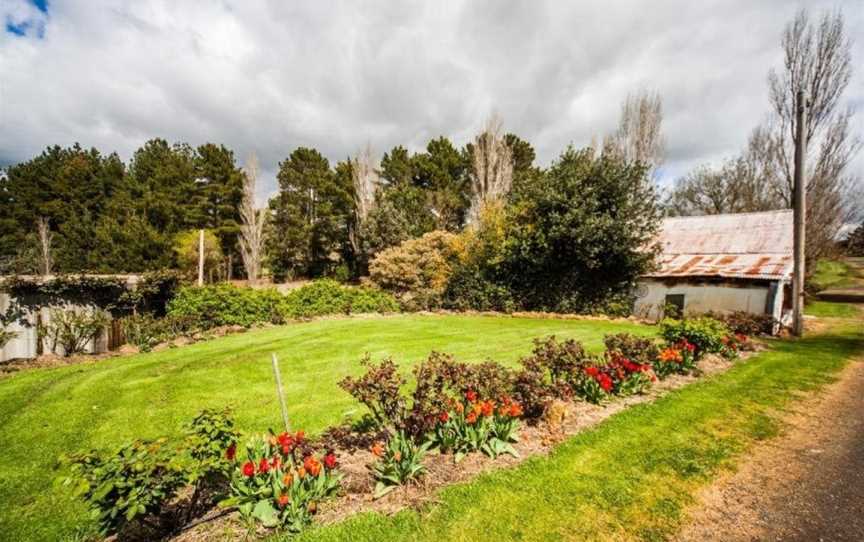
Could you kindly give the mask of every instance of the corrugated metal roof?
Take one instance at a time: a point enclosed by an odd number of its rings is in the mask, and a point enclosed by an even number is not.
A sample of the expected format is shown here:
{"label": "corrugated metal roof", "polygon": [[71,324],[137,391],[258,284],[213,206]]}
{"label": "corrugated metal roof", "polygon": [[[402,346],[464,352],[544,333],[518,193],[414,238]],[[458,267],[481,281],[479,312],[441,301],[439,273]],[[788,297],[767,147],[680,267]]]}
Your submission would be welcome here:
{"label": "corrugated metal roof", "polygon": [[769,212],[668,218],[664,220],[658,240],[661,247],[661,255],[658,259],[658,270],[648,275],[654,277],[716,277],[770,279],[782,279],[791,276],[793,264],[793,230],[791,210]]}
{"label": "corrugated metal roof", "polygon": [[793,260],[791,254],[787,256],[774,254],[766,255],[744,254],[714,255],[690,254],[678,254],[676,255],[664,255],[659,258],[659,269],[647,276],[656,277],[716,277],[766,279],[773,280],[790,277],[793,267]]}

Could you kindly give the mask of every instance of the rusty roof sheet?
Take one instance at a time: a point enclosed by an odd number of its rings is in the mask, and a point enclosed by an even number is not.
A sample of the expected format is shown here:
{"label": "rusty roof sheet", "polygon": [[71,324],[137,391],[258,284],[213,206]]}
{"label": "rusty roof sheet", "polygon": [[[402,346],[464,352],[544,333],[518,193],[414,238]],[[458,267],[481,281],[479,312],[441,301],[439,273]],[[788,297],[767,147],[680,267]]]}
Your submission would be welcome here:
{"label": "rusty roof sheet", "polygon": [[792,252],[793,244],[792,210],[768,212],[669,218],[665,219],[658,239],[661,249],[657,270],[647,276],[658,277],[718,277],[765,279],[774,280],[791,277],[793,262]]}
{"label": "rusty roof sheet", "polygon": [[779,255],[775,254],[765,255],[741,254],[725,255],[683,254],[661,255],[658,260],[659,266],[656,271],[648,274],[649,277],[710,277],[743,278],[774,280],[785,279],[791,276],[793,265],[792,255]]}

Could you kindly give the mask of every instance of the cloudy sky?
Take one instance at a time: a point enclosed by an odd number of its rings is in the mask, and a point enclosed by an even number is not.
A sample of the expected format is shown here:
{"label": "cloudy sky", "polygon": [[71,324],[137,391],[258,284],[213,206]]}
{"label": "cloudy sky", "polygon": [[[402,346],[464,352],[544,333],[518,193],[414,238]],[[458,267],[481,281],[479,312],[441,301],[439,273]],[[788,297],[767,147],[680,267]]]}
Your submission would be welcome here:
{"label": "cloudy sky", "polygon": [[[626,93],[642,88],[657,89],[663,97],[668,158],[661,177],[665,183],[699,163],[718,161],[735,153],[768,110],[766,76],[769,67],[780,65],[780,33],[803,2],[773,1],[498,1],[323,1],[291,2],[259,0],[0,0],[0,165],[28,159],[50,144],[94,146],[105,152],[116,151],[125,159],[149,137],[198,144],[209,141],[227,144],[241,158],[256,150],[267,182],[261,195],[274,191],[276,165],[297,146],[314,146],[332,160],[342,159],[368,143],[380,153],[399,143],[417,151],[432,137],[447,135],[460,145],[466,142],[493,110],[504,118],[505,128],[532,142],[545,166],[568,144],[585,145],[613,129]],[[864,1],[848,0],[836,2],[806,1],[811,11],[841,7],[846,17],[857,72],[846,94],[847,102],[859,108],[855,131],[864,134]]]}

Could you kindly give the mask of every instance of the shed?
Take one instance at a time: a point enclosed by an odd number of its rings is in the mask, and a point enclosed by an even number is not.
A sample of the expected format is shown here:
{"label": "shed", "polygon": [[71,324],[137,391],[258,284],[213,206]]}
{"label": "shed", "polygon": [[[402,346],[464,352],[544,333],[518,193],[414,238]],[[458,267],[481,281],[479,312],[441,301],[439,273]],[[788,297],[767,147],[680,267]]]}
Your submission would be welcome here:
{"label": "shed", "polygon": [[112,310],[123,292],[135,290],[140,280],[138,275],[54,275],[48,276],[28,276],[0,277],[0,321],[6,330],[16,334],[0,350],[0,362],[16,359],[31,359],[47,353],[63,355],[62,347],[57,346],[53,352],[44,336],[43,329],[51,323],[52,310],[77,311],[83,310],[104,312],[110,321],[103,331],[93,336],[85,347],[86,353],[101,353],[115,348],[124,342],[116,312]]}
{"label": "shed", "polygon": [[793,216],[791,210],[669,218],[664,220],[657,241],[660,247],[656,269],[642,277],[637,284],[634,311],[639,316],[656,320],[665,316],[668,308],[687,315],[711,311],[725,313],[736,311],[772,315],[776,321],[787,323],[791,313],[791,279],[793,268]]}

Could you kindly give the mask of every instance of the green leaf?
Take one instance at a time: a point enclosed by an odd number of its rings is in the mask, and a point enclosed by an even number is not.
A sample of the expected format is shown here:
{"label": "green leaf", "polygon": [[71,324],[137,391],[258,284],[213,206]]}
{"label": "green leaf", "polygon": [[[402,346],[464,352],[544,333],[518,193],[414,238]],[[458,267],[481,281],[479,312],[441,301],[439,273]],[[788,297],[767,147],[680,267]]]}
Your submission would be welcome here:
{"label": "green leaf", "polygon": [[278,511],[271,505],[269,501],[261,500],[256,504],[252,512],[252,516],[260,521],[263,526],[268,527],[274,527],[278,525]]}
{"label": "green leaf", "polygon": [[229,508],[237,506],[240,504],[240,500],[237,496],[233,496],[220,500],[216,505],[221,508]]}
{"label": "green leaf", "polygon": [[397,486],[393,485],[387,485],[382,482],[378,482],[376,485],[375,491],[373,495],[373,499],[377,499],[382,497],[392,491]]}
{"label": "green leaf", "polygon": [[104,483],[97,488],[94,492],[90,500],[100,500],[105,498],[111,491],[114,487],[113,483],[109,481]]}

